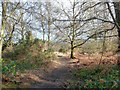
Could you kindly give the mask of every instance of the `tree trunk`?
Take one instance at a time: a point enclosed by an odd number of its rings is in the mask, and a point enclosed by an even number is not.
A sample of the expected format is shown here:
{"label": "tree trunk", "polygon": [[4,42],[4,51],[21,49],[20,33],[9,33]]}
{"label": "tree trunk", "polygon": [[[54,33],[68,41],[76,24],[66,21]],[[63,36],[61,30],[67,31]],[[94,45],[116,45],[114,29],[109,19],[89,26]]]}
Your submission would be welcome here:
{"label": "tree trunk", "polygon": [[48,24],[48,47],[49,49],[50,41],[50,24]]}
{"label": "tree trunk", "polygon": [[50,13],[48,9],[48,47],[49,49],[50,39]]}
{"label": "tree trunk", "polygon": [[[44,16],[42,15],[41,16],[42,20],[41,18],[41,23],[43,31],[42,30],[43,34],[43,41],[45,44],[45,34],[44,21]],[[40,9],[41,15],[42,13],[43,15],[42,7],[42,3],[40,3]]]}
{"label": "tree trunk", "polygon": [[47,4],[47,9],[46,7],[48,14],[48,48],[49,50],[50,42],[50,36],[51,30],[50,32],[51,27],[50,29],[51,21],[50,23],[51,14],[50,16],[51,12],[50,13],[51,9],[51,3],[49,1]]}
{"label": "tree trunk", "polygon": [[24,42],[24,33],[23,29],[24,31],[23,27],[21,32],[22,40],[23,44]]}
{"label": "tree trunk", "polygon": [[73,55],[74,50],[73,45],[73,41],[71,41],[71,57],[70,58],[74,59],[74,53]]}
{"label": "tree trunk", "polygon": [[2,3],[2,25],[1,30],[0,43],[0,59],[2,59],[2,52],[3,40],[5,28],[5,23],[6,19],[5,18],[6,14],[7,4],[6,0],[4,1],[6,2]]}
{"label": "tree trunk", "polygon": [[15,24],[14,24],[11,32],[9,38],[7,42],[7,46],[11,45],[11,41],[13,36],[13,32],[15,31]]}
{"label": "tree trunk", "polygon": [[118,28],[118,51],[117,49],[118,56],[118,60],[117,64],[120,65],[120,2],[114,2],[114,5],[116,17],[116,21],[118,25],[117,30]]}
{"label": "tree trunk", "polygon": [[43,29],[43,42],[45,42],[45,29]]}
{"label": "tree trunk", "polygon": [[72,29],[73,32],[71,44],[71,57],[70,58],[74,59],[75,58],[73,53],[74,51],[74,46],[75,34],[75,26],[74,28],[75,22],[75,12],[74,14],[75,6],[75,2],[74,0],[73,11],[73,29],[72,27],[73,31]]}

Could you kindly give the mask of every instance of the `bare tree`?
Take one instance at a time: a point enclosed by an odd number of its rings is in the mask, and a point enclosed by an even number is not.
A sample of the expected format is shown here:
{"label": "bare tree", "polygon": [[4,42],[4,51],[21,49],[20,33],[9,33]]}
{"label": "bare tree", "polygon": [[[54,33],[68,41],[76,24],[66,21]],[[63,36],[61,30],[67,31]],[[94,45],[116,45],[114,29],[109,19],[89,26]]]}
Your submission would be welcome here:
{"label": "bare tree", "polygon": [[[75,0],[72,2],[70,2],[72,8],[67,10],[67,9],[63,7],[63,4],[62,7],[61,11],[64,13],[62,14],[64,14],[62,18],[58,19],[55,20],[59,22],[59,24],[60,25],[56,25],[56,21],[54,25],[58,28],[57,29],[63,34],[61,35],[64,35],[67,40],[71,45],[71,58],[74,58],[73,51],[74,53],[74,49],[82,45],[88,41],[90,39],[94,37],[98,34],[102,34],[104,31],[106,32],[110,30],[108,29],[106,30],[101,29],[100,25],[101,26],[103,24],[98,24],[101,23],[102,19],[100,19],[97,17],[96,16],[98,15],[93,12],[93,8],[92,10],[88,10],[98,5],[102,5],[104,3],[92,3],[92,4],[88,6],[89,5],[85,3],[87,2],[76,2]],[[92,28],[93,24],[93,22],[92,24],[93,20],[95,22],[94,24],[96,24],[97,22],[97,24],[96,28]],[[84,36],[88,36],[88,37],[86,40]],[[99,8],[94,9],[96,10]],[[61,22],[63,23],[60,24],[60,22]],[[94,13],[94,18],[93,16]],[[98,27],[99,27],[100,27],[99,29]],[[97,33],[96,31],[97,29]],[[94,33],[91,33],[92,32]]]}
{"label": "bare tree", "polygon": [[3,1],[5,2],[2,2],[2,25],[1,29],[0,42],[0,59],[2,59],[2,52],[3,40],[5,28],[6,19],[6,15],[7,5],[7,0]]}

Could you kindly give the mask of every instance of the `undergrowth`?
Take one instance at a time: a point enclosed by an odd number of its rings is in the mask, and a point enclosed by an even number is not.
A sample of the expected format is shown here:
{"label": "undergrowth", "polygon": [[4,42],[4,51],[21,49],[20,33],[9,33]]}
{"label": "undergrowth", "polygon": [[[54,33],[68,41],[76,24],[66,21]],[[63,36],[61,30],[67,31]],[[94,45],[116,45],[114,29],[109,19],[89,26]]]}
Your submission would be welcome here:
{"label": "undergrowth", "polygon": [[97,68],[92,70],[88,69],[83,69],[72,72],[74,75],[74,79],[75,77],[76,81],[68,82],[65,83],[64,87],[67,88],[120,88],[119,84],[120,84],[119,78],[120,80],[119,71],[120,67],[116,66],[112,67],[106,68]]}
{"label": "undergrowth", "polygon": [[31,44],[29,45],[21,44],[19,45],[14,47],[14,50],[11,52],[7,52],[3,55],[3,59],[1,60],[2,62],[2,78],[5,80],[10,81],[14,78],[18,76],[20,74],[25,72],[25,70],[29,70],[34,69],[41,68],[42,66],[47,67],[47,66],[51,61],[52,60],[56,58],[55,55],[53,55],[52,51],[48,51],[50,50],[43,52],[42,51],[42,45],[34,44],[33,45]]}

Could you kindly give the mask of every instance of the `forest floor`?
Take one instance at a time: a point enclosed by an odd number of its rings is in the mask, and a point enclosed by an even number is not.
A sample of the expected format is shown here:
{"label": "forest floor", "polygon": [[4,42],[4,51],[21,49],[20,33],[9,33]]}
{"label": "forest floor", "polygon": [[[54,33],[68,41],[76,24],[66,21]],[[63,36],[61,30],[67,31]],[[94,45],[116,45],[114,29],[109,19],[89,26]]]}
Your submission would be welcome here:
{"label": "forest floor", "polygon": [[[98,65],[99,61],[98,57],[99,57],[101,56],[96,57],[98,56],[95,57],[87,55],[79,54],[81,55],[77,55],[75,56],[79,58],[74,59],[70,59],[69,56],[71,55],[67,54],[66,54],[55,52],[55,54],[57,57],[57,59],[53,60],[48,66],[48,67],[32,70],[26,70],[24,74],[21,74],[20,78],[19,76],[18,78],[18,82],[20,81],[21,83],[21,85],[22,87],[26,86],[24,87],[37,88],[58,88],[63,87],[65,82],[69,81],[73,81],[74,80],[73,76],[74,77],[72,73],[71,72],[77,69],[90,68],[92,66],[94,67]],[[108,61],[111,57],[112,60],[116,60],[113,58],[116,58],[109,55],[107,55],[106,57],[110,56],[109,57]],[[106,62],[108,62],[104,60],[104,56],[103,59],[104,63]],[[16,80],[17,82],[17,77]],[[111,62],[112,64],[112,61]]]}
{"label": "forest floor", "polygon": [[42,68],[34,70],[28,70],[23,74],[21,75],[20,80],[22,80],[22,82],[24,82],[22,86],[27,86],[31,88],[56,88],[63,87],[64,82],[68,81],[72,81],[73,80],[72,76],[73,77],[70,71],[70,70],[74,70],[75,69],[73,64],[71,64],[71,59],[67,56],[69,55],[65,54],[56,52],[55,53],[57,57],[57,59],[53,60],[48,66],[47,68],[42,69]]}

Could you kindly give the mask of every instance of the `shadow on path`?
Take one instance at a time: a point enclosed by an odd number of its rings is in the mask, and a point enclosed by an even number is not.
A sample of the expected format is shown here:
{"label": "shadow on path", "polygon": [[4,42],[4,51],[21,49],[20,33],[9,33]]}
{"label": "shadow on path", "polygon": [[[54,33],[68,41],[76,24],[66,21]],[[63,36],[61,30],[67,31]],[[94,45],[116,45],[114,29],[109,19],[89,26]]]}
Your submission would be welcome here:
{"label": "shadow on path", "polygon": [[60,57],[56,60],[54,60],[56,61],[52,63],[52,66],[56,65],[57,68],[52,68],[51,72],[47,74],[43,77],[39,77],[40,79],[40,81],[35,83],[34,84],[33,86],[32,84],[32,88],[59,88],[63,87],[63,83],[67,81],[71,81],[73,79],[72,74],[68,71],[72,69],[71,67],[70,69],[70,62],[69,64],[70,59],[66,57]]}

